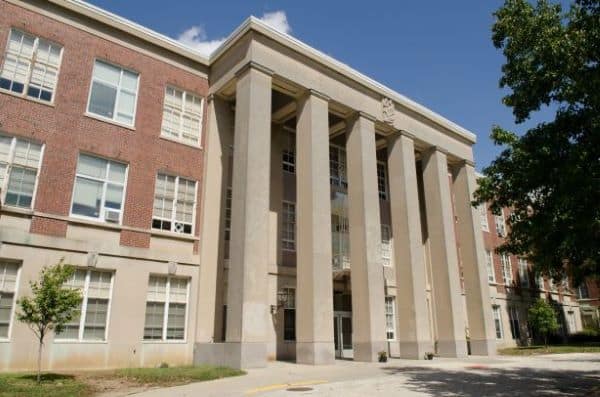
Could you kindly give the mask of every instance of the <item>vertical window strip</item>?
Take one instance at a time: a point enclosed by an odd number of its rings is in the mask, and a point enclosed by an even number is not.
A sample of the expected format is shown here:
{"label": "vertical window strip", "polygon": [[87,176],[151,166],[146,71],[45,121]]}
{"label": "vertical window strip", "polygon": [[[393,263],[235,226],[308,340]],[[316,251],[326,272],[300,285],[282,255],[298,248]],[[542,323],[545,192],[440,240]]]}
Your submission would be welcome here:
{"label": "vertical window strip", "polygon": [[38,174],[42,159],[43,151],[43,146],[25,139],[0,135],[0,187],[4,205],[13,206],[23,208],[32,208],[35,192],[37,185]]}
{"label": "vertical window strip", "polygon": [[286,296],[285,302],[283,306],[284,313],[283,314],[284,320],[283,329],[284,333],[283,337],[284,341],[296,341],[296,321],[295,314],[296,316],[295,297],[295,289],[293,288],[287,287],[282,289],[282,293]]}
{"label": "vertical window strip", "polygon": [[296,134],[288,131],[284,131],[282,139],[282,167],[283,171],[290,173],[295,173],[295,169],[296,151],[295,144]]}
{"label": "vertical window strip", "polygon": [[346,167],[346,153],[344,149],[338,146],[334,145],[330,145],[330,158],[329,162],[330,166],[330,183],[331,185],[339,187],[343,189],[347,189],[348,184],[347,180]]}
{"label": "vertical window strip", "polygon": [[377,170],[378,192],[380,200],[388,200],[388,189],[387,172],[387,168],[385,162],[377,162]]}
{"label": "vertical window strip", "polygon": [[479,209],[481,224],[482,230],[486,232],[489,232],[489,224],[488,220],[487,207],[486,203],[481,203],[478,208]]}
{"label": "vertical window strip", "polygon": [[488,281],[492,283],[495,283],[495,271],[493,261],[493,255],[491,251],[487,250],[486,251],[486,265],[488,273]]}
{"label": "vertical window strip", "polygon": [[501,255],[501,260],[503,276],[503,281],[505,285],[509,285],[512,284],[512,268],[511,261],[509,255],[508,255],[504,253],[502,254]]}
{"label": "vertical window strip", "polygon": [[196,182],[176,176],[172,176],[159,173],[156,178],[154,203],[152,228],[187,234],[193,234],[196,203]]}
{"label": "vertical window strip", "polygon": [[19,268],[19,264],[14,263],[0,262],[0,339],[8,339],[10,335],[11,321],[13,316],[17,289]]}
{"label": "vertical window strip", "polygon": [[519,268],[519,274],[520,282],[521,286],[525,287],[529,287],[529,276],[528,265],[527,261],[523,258],[519,258],[518,260]]}
{"label": "vertical window strip", "polygon": [[186,91],[180,90],[167,85],[165,92],[162,126],[161,130],[163,136],[176,139],[196,145],[200,144],[203,115],[204,100],[200,97],[192,94]]}
{"label": "vertical window strip", "polygon": [[392,247],[391,240],[391,230],[390,225],[385,224],[381,224],[381,258],[383,266],[391,266]]}
{"label": "vertical window strip", "polygon": [[224,223],[225,221],[224,230],[224,241],[230,241],[231,235],[231,231],[232,197],[232,188],[228,187],[226,192],[225,205],[225,216]]}
{"label": "vertical window strip", "polygon": [[493,307],[492,305],[496,336],[497,339],[502,339],[503,337],[502,322],[500,310],[500,306],[496,305],[494,305]]}
{"label": "vertical window strip", "polygon": [[187,306],[189,298],[189,279],[179,277],[163,276],[157,276],[151,275],[149,279],[146,308],[144,331],[144,340],[185,340],[187,319]]}
{"label": "vertical window strip", "polygon": [[385,304],[386,326],[386,330],[387,340],[392,341],[390,340],[395,340],[396,319],[395,310],[395,297],[391,296],[385,296]]}
{"label": "vertical window strip", "polygon": [[13,92],[17,94],[48,102],[53,102],[62,55],[62,47],[46,40],[11,28],[3,66],[0,70],[0,88]]}
{"label": "vertical window strip", "polygon": [[282,234],[281,238],[282,244],[282,249],[289,251],[296,251],[296,208],[295,203],[284,201],[282,203]]}
{"label": "vertical window strip", "polygon": [[505,237],[506,235],[506,227],[505,220],[503,212],[501,212],[500,215],[496,215],[494,216],[495,220],[495,225],[497,234],[501,237]]}

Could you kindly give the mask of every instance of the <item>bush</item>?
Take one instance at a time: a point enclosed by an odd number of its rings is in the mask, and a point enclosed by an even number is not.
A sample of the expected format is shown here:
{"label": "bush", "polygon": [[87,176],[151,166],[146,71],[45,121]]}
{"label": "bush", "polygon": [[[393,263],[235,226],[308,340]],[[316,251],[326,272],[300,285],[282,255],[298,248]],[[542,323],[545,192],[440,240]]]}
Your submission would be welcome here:
{"label": "bush", "polygon": [[600,332],[594,329],[583,329],[585,330],[569,335],[568,339],[570,343],[600,343]]}

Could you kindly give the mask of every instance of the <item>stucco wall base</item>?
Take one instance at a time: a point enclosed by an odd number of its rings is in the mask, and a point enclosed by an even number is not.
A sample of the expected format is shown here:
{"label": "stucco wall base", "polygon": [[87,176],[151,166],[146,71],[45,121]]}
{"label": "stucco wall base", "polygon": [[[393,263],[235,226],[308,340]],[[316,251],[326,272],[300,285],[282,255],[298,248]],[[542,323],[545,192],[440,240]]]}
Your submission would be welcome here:
{"label": "stucco wall base", "polygon": [[467,357],[467,349],[466,340],[450,340],[444,341],[440,340],[438,343],[438,355],[442,357],[459,358],[463,358]]}
{"label": "stucco wall base", "polygon": [[335,360],[335,348],[333,342],[296,342],[296,362],[300,364],[319,365],[327,365],[334,364]]}
{"label": "stucco wall base", "polygon": [[433,352],[433,347],[431,341],[419,341],[415,342],[399,342],[400,352],[400,357],[404,359],[424,359],[427,352]]}
{"label": "stucco wall base", "polygon": [[196,343],[194,351],[194,364],[204,364],[226,366],[238,369],[261,368],[266,366],[267,362],[267,347],[266,343],[259,342],[253,343],[225,342],[227,343]]}
{"label": "stucco wall base", "polygon": [[475,340],[471,339],[470,342],[471,355],[492,356],[496,356],[496,340]]}
{"label": "stucco wall base", "polygon": [[367,362],[374,362],[378,361],[378,353],[382,351],[387,351],[387,341],[373,341],[369,342],[355,342],[353,345],[353,357],[354,361]]}

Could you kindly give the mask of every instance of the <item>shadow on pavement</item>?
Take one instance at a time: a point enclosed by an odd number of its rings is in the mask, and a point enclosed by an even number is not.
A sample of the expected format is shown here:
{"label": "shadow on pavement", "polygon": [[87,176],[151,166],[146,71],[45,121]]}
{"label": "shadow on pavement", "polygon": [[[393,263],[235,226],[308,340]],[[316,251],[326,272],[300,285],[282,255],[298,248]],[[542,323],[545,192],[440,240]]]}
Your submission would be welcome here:
{"label": "shadow on pavement", "polygon": [[600,397],[600,374],[592,372],[560,370],[517,368],[504,369],[498,368],[487,368],[483,366],[471,370],[467,369],[459,371],[424,367],[382,367],[383,371],[391,375],[399,374],[406,377],[405,387],[413,391],[425,393],[435,396],[465,396],[470,397],[493,396],[573,396]]}

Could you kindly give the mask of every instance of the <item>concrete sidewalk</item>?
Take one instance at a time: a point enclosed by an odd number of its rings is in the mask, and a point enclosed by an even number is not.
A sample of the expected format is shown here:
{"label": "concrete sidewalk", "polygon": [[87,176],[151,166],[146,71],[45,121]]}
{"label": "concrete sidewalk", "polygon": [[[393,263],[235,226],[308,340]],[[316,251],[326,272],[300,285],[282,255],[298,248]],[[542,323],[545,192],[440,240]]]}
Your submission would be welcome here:
{"label": "concrete sidewalk", "polygon": [[392,359],[386,363],[362,363],[350,361],[337,361],[335,365],[325,366],[311,366],[280,362],[270,363],[267,368],[250,370],[246,376],[196,383],[169,388],[149,390],[135,395],[142,397],[172,396],[177,397],[200,396],[204,397],[251,396],[266,396],[273,397],[298,395],[359,397],[368,396],[413,396],[462,395],[466,396],[503,395],[517,396],[540,395],[583,396],[600,395],[600,389],[594,390],[600,383],[600,354],[562,354],[532,357],[470,357],[466,359],[443,359],[437,358],[432,361],[421,361]]}

